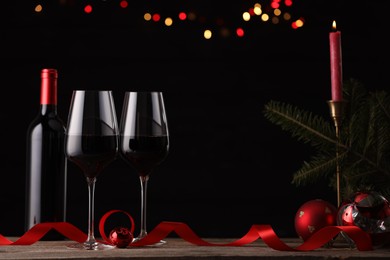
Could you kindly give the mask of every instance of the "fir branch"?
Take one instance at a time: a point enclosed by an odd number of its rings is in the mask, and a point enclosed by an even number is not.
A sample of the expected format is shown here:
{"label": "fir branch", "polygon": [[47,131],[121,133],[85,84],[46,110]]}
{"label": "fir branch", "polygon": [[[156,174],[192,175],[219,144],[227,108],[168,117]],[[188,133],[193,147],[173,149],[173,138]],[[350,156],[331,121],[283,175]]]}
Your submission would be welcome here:
{"label": "fir branch", "polygon": [[310,162],[305,161],[300,169],[294,173],[292,183],[298,186],[302,186],[306,185],[310,183],[314,183],[320,178],[325,178],[335,174],[334,168],[336,168],[337,160],[345,156],[348,152],[343,152],[345,153],[340,154],[338,159],[337,157],[326,154],[319,154],[311,158]]}
{"label": "fir branch", "polygon": [[377,145],[377,164],[383,167],[390,168],[389,160],[390,156],[390,97],[387,93],[383,92],[371,93],[371,101],[373,109],[376,111],[375,115],[376,115],[372,123],[377,129],[378,140]]}
{"label": "fir branch", "polygon": [[345,133],[343,136],[344,142],[348,144],[349,147],[354,147],[355,150],[360,151],[364,149],[366,142],[366,138],[368,130],[369,124],[368,115],[367,92],[363,87],[361,83],[353,79],[345,82],[343,87],[345,98],[349,101],[347,102],[348,106],[346,116],[343,126],[343,132]]}
{"label": "fir branch", "polygon": [[[336,138],[333,126],[321,117],[288,104],[272,100],[265,105],[264,116],[269,120],[282,128],[282,130],[290,132],[293,137],[316,148],[317,153],[308,162],[304,161],[300,169],[294,173],[292,183],[296,185],[306,185],[327,177],[331,186],[336,189],[335,177],[337,161],[341,167],[341,181],[343,195],[362,189],[368,190],[372,189],[380,192],[384,196],[390,196],[390,97],[385,91],[368,93],[359,81],[352,79],[344,83],[344,93],[347,101],[347,113],[342,125],[340,139]],[[335,157],[337,148],[339,152],[339,158]]]}
{"label": "fir branch", "polygon": [[322,118],[307,111],[304,111],[289,104],[271,100],[268,104],[265,105],[264,116],[272,122],[278,125],[284,130],[290,132],[292,136],[305,143],[310,143],[312,146],[320,149],[332,145],[333,147],[338,143],[334,133],[331,129],[330,124]]}

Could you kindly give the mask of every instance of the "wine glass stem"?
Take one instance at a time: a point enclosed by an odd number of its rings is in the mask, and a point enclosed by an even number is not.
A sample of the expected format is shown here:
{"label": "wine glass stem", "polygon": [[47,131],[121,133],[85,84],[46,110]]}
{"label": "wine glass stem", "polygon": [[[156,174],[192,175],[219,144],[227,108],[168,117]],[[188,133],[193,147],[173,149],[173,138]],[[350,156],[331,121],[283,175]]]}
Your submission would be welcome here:
{"label": "wine glass stem", "polygon": [[87,177],[88,188],[89,194],[88,215],[88,237],[86,241],[84,242],[84,246],[88,249],[93,249],[97,244],[96,240],[94,236],[94,192],[95,188],[96,178],[91,178]]}
{"label": "wine glass stem", "polygon": [[147,191],[147,183],[149,178],[148,174],[147,176],[140,176],[141,192],[141,215],[140,234],[139,232],[138,238],[142,238],[147,235],[146,224],[146,211]]}

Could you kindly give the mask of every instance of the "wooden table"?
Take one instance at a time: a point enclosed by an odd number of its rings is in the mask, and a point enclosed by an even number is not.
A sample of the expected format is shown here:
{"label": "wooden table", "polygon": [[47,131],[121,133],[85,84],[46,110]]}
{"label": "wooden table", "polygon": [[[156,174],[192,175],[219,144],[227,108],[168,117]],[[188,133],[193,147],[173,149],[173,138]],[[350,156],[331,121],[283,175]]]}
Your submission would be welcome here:
{"label": "wooden table", "polygon": [[[166,238],[167,243],[159,247],[125,248],[118,248],[102,251],[94,251],[70,249],[66,246],[74,241],[39,241],[31,245],[18,246],[14,245],[6,246],[0,246],[0,259],[143,259],[171,259],[180,260],[197,259],[206,260],[243,259],[247,260],[258,259],[292,259],[296,260],[303,259],[360,259],[364,260],[379,259],[390,259],[390,248],[385,248],[375,249],[371,251],[360,251],[356,249],[340,246],[329,248],[322,247],[313,251],[303,252],[293,252],[279,251],[272,249],[259,240],[247,245],[238,247],[202,246],[193,245],[180,238]],[[293,247],[300,245],[300,239],[290,238],[281,240]],[[234,241],[234,239],[207,239],[207,241],[223,244]],[[15,237],[10,239],[15,241]]]}

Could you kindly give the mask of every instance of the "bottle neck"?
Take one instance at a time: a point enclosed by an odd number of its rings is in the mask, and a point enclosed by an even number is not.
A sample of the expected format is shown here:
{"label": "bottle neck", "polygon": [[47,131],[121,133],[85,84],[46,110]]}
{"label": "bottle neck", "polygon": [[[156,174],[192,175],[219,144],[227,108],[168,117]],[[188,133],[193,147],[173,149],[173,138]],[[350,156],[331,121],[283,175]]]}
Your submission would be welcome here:
{"label": "bottle neck", "polygon": [[41,104],[40,109],[41,107],[40,112],[40,114],[43,115],[57,115],[57,105],[51,104]]}

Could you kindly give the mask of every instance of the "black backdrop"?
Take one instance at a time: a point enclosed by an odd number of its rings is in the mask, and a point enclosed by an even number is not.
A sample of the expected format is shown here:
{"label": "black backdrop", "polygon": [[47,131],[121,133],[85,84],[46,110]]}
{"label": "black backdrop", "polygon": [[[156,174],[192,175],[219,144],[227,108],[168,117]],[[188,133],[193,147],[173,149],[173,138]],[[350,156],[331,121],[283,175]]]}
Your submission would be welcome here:
{"label": "black backdrop", "polygon": [[[9,236],[22,234],[24,221],[25,137],[28,124],[37,114],[39,107],[40,70],[48,66],[59,70],[59,115],[66,121],[72,89],[112,89],[119,118],[124,92],[138,90],[156,90],[164,92],[172,148],[167,159],[151,176],[148,189],[148,229],[163,221],[185,221],[200,235],[206,237],[238,237],[244,234],[252,224],[271,224],[280,236],[295,236],[294,219],[297,209],[306,201],[319,198],[335,203],[335,194],[324,181],[305,187],[296,187],[291,184],[293,174],[311,154],[310,148],[294,139],[264,118],[262,113],[265,103],[272,99],[287,102],[328,117],[327,101],[330,97],[329,43],[328,38],[332,20],[336,19],[342,34],[344,80],[353,77],[359,79],[370,89],[389,89],[388,66],[389,51],[388,28],[390,22],[386,16],[389,4],[385,1],[295,1],[291,11],[295,17],[304,16],[306,26],[296,31],[285,24],[277,25],[254,23],[248,24],[245,38],[215,36],[207,41],[201,37],[201,24],[181,24],[168,29],[160,24],[147,23],[141,19],[145,10],[159,10],[164,14],[183,9],[193,9],[209,18],[224,17],[230,24],[243,23],[236,17],[249,3],[214,1],[162,1],[154,3],[133,0],[125,11],[117,8],[118,0],[96,2],[95,11],[89,16],[80,11],[84,3],[76,1],[51,1],[46,12],[39,15],[33,13],[34,3],[6,1],[4,8],[8,15],[2,17],[1,36],[1,125],[0,129],[2,138],[0,171],[3,177],[0,183],[0,233]],[[123,209],[132,214],[137,224],[139,220],[139,181],[133,169],[118,158],[98,178],[96,189],[96,221],[110,209]],[[68,221],[86,231],[87,211],[87,185],[80,170],[69,162],[68,167]],[[215,7],[223,3],[225,7],[220,10]]]}

